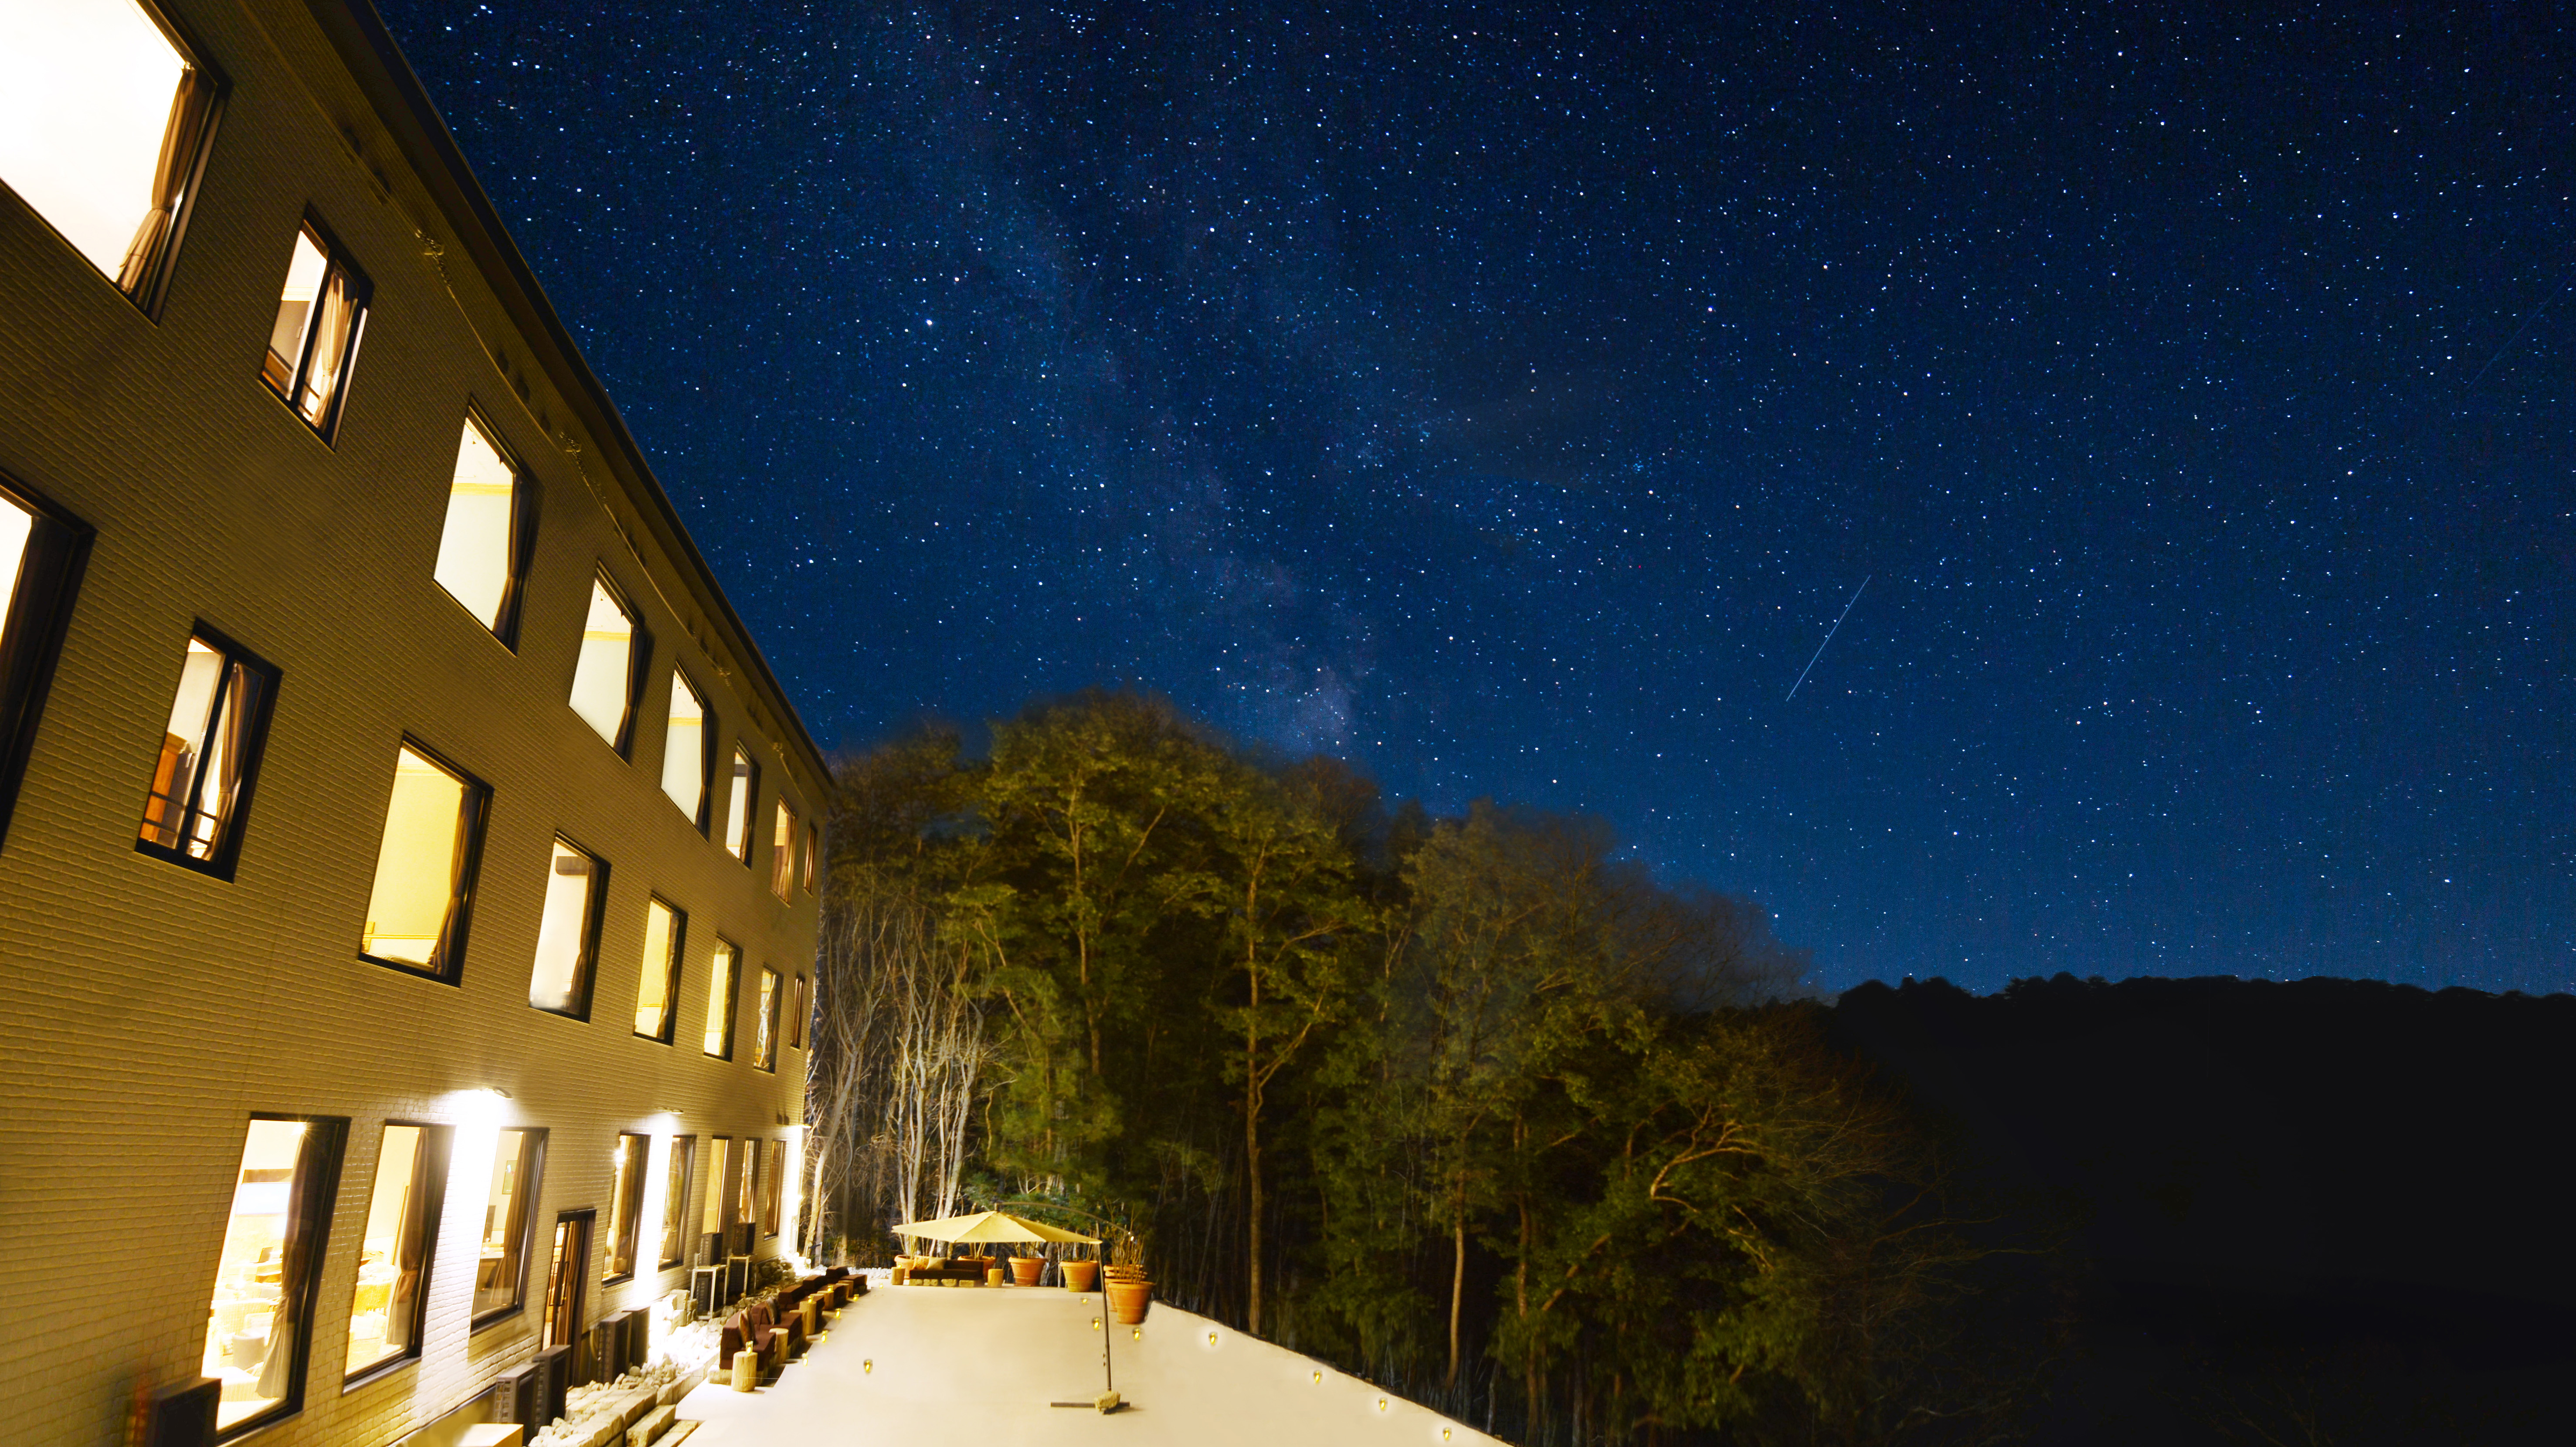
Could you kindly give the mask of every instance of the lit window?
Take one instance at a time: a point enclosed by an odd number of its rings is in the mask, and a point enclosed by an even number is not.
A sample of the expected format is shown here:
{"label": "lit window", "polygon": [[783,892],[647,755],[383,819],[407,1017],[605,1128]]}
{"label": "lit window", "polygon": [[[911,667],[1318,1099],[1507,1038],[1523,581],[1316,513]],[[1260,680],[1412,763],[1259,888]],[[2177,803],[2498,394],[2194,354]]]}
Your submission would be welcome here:
{"label": "lit window", "polygon": [[137,848],[229,878],[237,855],[241,822],[247,810],[277,676],[273,669],[201,627],[188,641],[176,694],[145,801]]}
{"label": "lit window", "polygon": [[737,1158],[730,1138],[720,1136],[713,1139],[708,1184],[704,1199],[701,1226],[702,1233],[709,1236],[721,1235],[730,1224],[728,1208],[732,1199],[732,1172]]}
{"label": "lit window", "polygon": [[659,1266],[667,1269],[684,1264],[688,1248],[686,1237],[687,1205],[695,1143],[694,1137],[682,1136],[673,1139],[666,1162],[664,1211],[661,1232]]}
{"label": "lit window", "polygon": [[764,968],[761,973],[758,1012],[756,1024],[754,1064],[760,1069],[774,1071],[776,1066],[777,1034],[781,1004],[780,976],[776,971]]}
{"label": "lit window", "polygon": [[223,1382],[217,1414],[217,1432],[228,1437],[299,1410],[309,1349],[318,1266],[336,1185],[345,1121],[259,1117],[249,1122],[218,1263],[202,1366],[203,1375]]}
{"label": "lit window", "polygon": [[774,1236],[779,1233],[781,1224],[781,1206],[785,1165],[785,1142],[773,1140],[767,1143],[765,1155],[767,1160],[761,1197],[761,1228],[763,1236]]}
{"label": "lit window", "polygon": [[710,762],[708,755],[709,732],[705,726],[705,708],[702,698],[676,667],[671,679],[669,728],[666,737],[662,777],[662,790],[702,832],[707,822],[706,801]]}
{"label": "lit window", "polygon": [[473,1324],[479,1328],[520,1308],[523,1302],[527,1255],[543,1160],[544,1132],[535,1130],[505,1129],[498,1132],[481,1233],[482,1244],[475,1279]]}
{"label": "lit window", "polygon": [[758,1173],[765,1160],[761,1140],[743,1140],[737,1149],[742,1162],[738,1175],[739,1191],[735,1208],[735,1222],[743,1243],[742,1248],[747,1253],[751,1234],[757,1225]]}
{"label": "lit window", "polygon": [[606,866],[604,862],[559,837],[554,840],[530,986],[529,1001],[535,1008],[587,1019]]}
{"label": "lit window", "polygon": [[446,1171],[448,1128],[386,1124],[358,1260],[348,1334],[346,1372],[351,1378],[419,1355]]}
{"label": "lit window", "polygon": [[719,938],[713,950],[705,1021],[703,1052],[708,1056],[728,1060],[732,1059],[736,1005],[741,964],[739,948]]}
{"label": "lit window", "polygon": [[262,371],[263,380],[326,440],[332,435],[363,330],[369,290],[365,279],[354,271],[310,221],[298,231]]}
{"label": "lit window", "polygon": [[732,758],[724,840],[725,848],[738,860],[749,863],[753,804],[757,790],[757,769],[741,746],[737,745]]}
{"label": "lit window", "polygon": [[806,1044],[806,1030],[809,1007],[808,998],[808,977],[801,973],[794,977],[787,1021],[788,1043],[790,1047],[802,1049]]}
{"label": "lit window", "polygon": [[649,900],[633,1034],[667,1044],[672,1040],[675,995],[680,979],[680,963],[686,916],[657,897]]}
{"label": "lit window", "polygon": [[771,892],[782,904],[790,900],[794,877],[794,856],[797,833],[797,811],[782,797],[775,802],[774,813]]}
{"label": "lit window", "polygon": [[185,52],[156,18],[131,0],[17,0],[0,13],[0,179],[96,268],[148,308],[193,191],[220,84]]}
{"label": "lit window", "polygon": [[815,892],[820,861],[819,829],[810,823],[806,829],[804,853],[802,863],[802,889],[809,894]]}
{"label": "lit window", "polygon": [[360,951],[371,959],[454,981],[462,955],[480,832],[489,792],[467,776],[439,762],[419,746],[407,743],[400,751]]}
{"label": "lit window", "polygon": [[47,684],[90,538],[89,530],[0,476],[0,832],[4,832],[36,729]]}
{"label": "lit window", "polygon": [[518,473],[486,430],[470,413],[464,423],[433,577],[444,590],[497,637],[509,642],[516,600],[519,551]]}
{"label": "lit window", "polygon": [[612,1282],[634,1276],[641,1228],[642,1202],[651,1141],[647,1135],[621,1134],[612,1154],[612,1195],[610,1204],[608,1249],[603,1255],[602,1280]]}
{"label": "lit window", "polygon": [[603,576],[595,579],[570,698],[571,708],[620,754],[626,751],[632,712],[637,633],[629,609]]}

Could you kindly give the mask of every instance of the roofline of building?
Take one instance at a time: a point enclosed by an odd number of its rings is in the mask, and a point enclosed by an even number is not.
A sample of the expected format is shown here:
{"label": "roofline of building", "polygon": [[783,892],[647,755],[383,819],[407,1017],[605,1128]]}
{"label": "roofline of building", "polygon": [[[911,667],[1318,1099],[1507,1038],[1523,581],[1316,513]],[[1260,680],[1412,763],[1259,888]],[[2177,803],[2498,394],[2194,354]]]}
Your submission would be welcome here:
{"label": "roofline of building", "polygon": [[759,646],[729,601],[601,381],[591,370],[442,117],[370,0],[307,0],[307,7],[437,204],[460,233],[455,239],[475,263],[489,286],[590,432],[614,451],[630,495],[667,535],[661,540],[694,574],[717,624],[748,663],[794,737],[822,785],[830,780],[830,766]]}

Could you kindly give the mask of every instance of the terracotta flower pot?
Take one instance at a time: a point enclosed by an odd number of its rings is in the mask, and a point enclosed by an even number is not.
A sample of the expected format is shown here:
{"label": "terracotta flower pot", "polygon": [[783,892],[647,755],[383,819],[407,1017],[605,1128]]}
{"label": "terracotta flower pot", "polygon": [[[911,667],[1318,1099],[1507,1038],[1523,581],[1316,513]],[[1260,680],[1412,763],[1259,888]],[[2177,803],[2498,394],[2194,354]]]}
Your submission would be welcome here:
{"label": "terracotta flower pot", "polygon": [[1105,1289],[1114,1321],[1123,1325],[1138,1325],[1144,1320],[1150,1300],[1153,1283],[1145,1280],[1123,1277],[1110,1280]]}
{"label": "terracotta flower pot", "polygon": [[1013,1285],[1023,1287],[1037,1287],[1040,1283],[1046,1262],[1044,1258],[1015,1256],[1010,1259],[1010,1270]]}
{"label": "terracotta flower pot", "polygon": [[1066,1289],[1078,1292],[1089,1292],[1095,1289],[1100,1265],[1094,1261],[1066,1260],[1059,1263],[1060,1277]]}

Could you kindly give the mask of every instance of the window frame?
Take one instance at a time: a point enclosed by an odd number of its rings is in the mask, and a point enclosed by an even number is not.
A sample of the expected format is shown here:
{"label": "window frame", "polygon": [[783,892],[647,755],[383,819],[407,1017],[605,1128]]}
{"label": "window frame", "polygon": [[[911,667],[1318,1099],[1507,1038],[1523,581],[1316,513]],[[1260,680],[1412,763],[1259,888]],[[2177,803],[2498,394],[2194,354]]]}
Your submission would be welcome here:
{"label": "window frame", "polygon": [[[531,997],[530,1008],[587,1024],[590,1019],[598,975],[600,947],[603,936],[610,868],[610,862],[561,831],[553,833],[547,852],[549,889],[552,881],[553,846],[559,844],[587,858],[591,865],[591,884],[581,936],[582,955],[575,1007],[562,1009],[537,1004]],[[541,895],[538,943],[543,941],[543,900]],[[530,967],[532,974],[538,963],[532,947]]]}
{"label": "window frame", "polygon": [[[596,564],[593,576],[595,585],[603,589],[628,620],[630,632],[623,711],[617,739],[605,739],[571,703],[580,679],[581,647],[578,641],[573,652],[573,665],[563,693],[567,706],[585,733],[609,746],[621,759],[631,762],[644,690],[651,673],[652,638],[630,594],[617,584],[604,564]],[[588,597],[582,599],[581,633],[587,633]]]}
{"label": "window frame", "polygon": [[[310,312],[298,343],[298,352],[283,390],[269,376],[268,359],[274,355],[265,341],[258,373],[262,387],[327,447],[335,446],[337,425],[345,414],[348,397],[372,308],[372,282],[348,257],[346,247],[308,205],[299,220],[299,237],[309,232],[324,256],[324,271],[317,285],[316,310],[329,289],[334,272],[350,277],[349,292],[354,299],[354,316],[345,355],[341,358],[330,399],[320,419],[307,418],[297,398],[310,381],[313,354],[320,333]],[[293,250],[290,246],[289,269],[293,264]]]}
{"label": "window frame", "polygon": [[761,983],[764,987],[759,1018],[756,1022],[753,1066],[766,1072],[775,1073],[780,1052],[779,1017],[783,1005],[784,977],[774,967],[761,966]]}
{"label": "window frame", "polygon": [[821,843],[818,823],[808,820],[805,825],[805,838],[801,872],[801,889],[804,894],[810,895],[816,892],[821,850]]}
{"label": "window frame", "polygon": [[[735,1206],[733,1177],[740,1153],[736,1148],[743,1138],[720,1135],[712,1137],[717,1171],[708,1182],[698,1217],[700,1243],[708,1236],[718,1236],[720,1252],[729,1247]],[[705,1223],[711,1212],[716,1224],[711,1228]]]}
{"label": "window frame", "polygon": [[[413,1301],[411,1343],[406,1351],[354,1371],[344,1371],[341,1389],[344,1394],[418,1362],[422,1358],[431,1284],[436,1278],[437,1251],[448,1179],[454,1128],[447,1124],[402,1119],[386,1119],[378,1135],[377,1172],[383,1169],[383,1130],[398,1127],[420,1131],[414,1168],[416,1182],[426,1178],[432,1182],[422,1193],[421,1228],[424,1251]],[[361,1221],[359,1251],[363,1256],[367,1222]],[[353,1318],[356,1269],[353,1265]],[[372,1195],[376,1178],[371,1175],[369,1189]],[[345,1366],[346,1329],[343,1336]]]}
{"label": "window frame", "polygon": [[758,1204],[762,1240],[779,1236],[783,1224],[783,1179],[786,1160],[785,1140],[773,1138],[767,1142],[763,1152],[768,1162]]}
{"label": "window frame", "polygon": [[[464,798],[460,806],[460,823],[466,832],[463,858],[450,892],[448,919],[432,964],[424,966],[371,954],[361,947],[356,954],[362,960],[412,976],[461,987],[462,959],[466,946],[480,863],[491,811],[492,790],[478,778],[408,732],[398,747],[398,769],[400,751],[407,748],[464,785]],[[392,795],[390,785],[384,803],[387,825],[391,822]],[[382,830],[378,834],[379,866],[381,862]],[[368,888],[372,905],[373,877],[371,872]]]}
{"label": "window frame", "polygon": [[[695,1148],[697,1137],[693,1134],[675,1134],[669,1138],[664,1168],[666,1192],[665,1215],[660,1230],[680,1248],[678,1255],[662,1257],[657,1243],[657,1272],[675,1269],[686,1264],[691,1253],[689,1196],[696,1182]],[[670,1190],[671,1166],[676,1162],[680,1168],[677,1193]]]}
{"label": "window frame", "polygon": [[769,892],[776,901],[783,905],[793,904],[795,887],[795,860],[801,815],[783,789],[773,802],[772,851]]}
{"label": "window frame", "polygon": [[[494,1163],[497,1168],[500,1131],[520,1131],[519,1184],[514,1200],[521,1235],[520,1262],[511,1303],[479,1313],[473,1312],[472,1291],[468,1291],[469,1336],[516,1318],[526,1310],[526,1297],[534,1244],[534,1223],[542,1190],[548,1131],[542,1126],[505,1124],[496,1128],[493,1144]],[[488,1178],[484,1195],[487,1208],[491,1194]]]}
{"label": "window frame", "polygon": [[631,1281],[641,1274],[640,1261],[643,1198],[649,1184],[653,1137],[642,1132],[622,1131],[618,1133],[619,1145],[628,1152],[623,1181],[616,1174],[619,1169],[613,1152],[611,1160],[612,1172],[607,1247],[602,1264],[611,1266],[623,1256],[628,1269],[621,1273],[603,1273],[598,1279],[603,1286]]}
{"label": "window frame", "polygon": [[[716,770],[716,747],[720,734],[706,693],[695,685],[684,668],[675,661],[671,670],[675,686],[686,689],[700,706],[700,785],[698,806],[691,820],[691,827],[704,838],[713,826],[714,781]],[[670,741],[666,719],[664,777],[667,783]],[[662,788],[663,796],[678,808],[677,800],[671,800],[666,788]]]}
{"label": "window frame", "polygon": [[[241,1119],[245,1143],[250,1125],[257,1121],[298,1122],[306,1127],[289,1196],[288,1229],[280,1260],[300,1253],[303,1263],[296,1291],[297,1325],[287,1393],[273,1406],[216,1431],[215,1443],[230,1442],[298,1416],[305,1406],[305,1387],[312,1361],[313,1329],[329,1246],[328,1239],[346,1147],[350,1118],[252,1110]],[[236,1161],[234,1175],[237,1190],[240,1168]]]}
{"label": "window frame", "polygon": [[721,848],[748,869],[754,868],[758,847],[756,808],[759,795],[761,768],[757,756],[738,738],[734,749],[734,759],[743,765],[743,773],[727,772],[729,791],[727,796],[728,828],[729,834],[734,798],[731,788],[738,785],[742,792],[742,838],[739,850],[730,839],[721,842]]}
{"label": "window frame", "polygon": [[4,846],[53,677],[58,664],[96,532],[88,525],[5,472],[0,472],[0,498],[30,514],[30,530],[11,597],[0,601],[0,846]]}
{"label": "window frame", "polygon": [[730,1062],[735,1058],[739,1020],[739,1002],[743,976],[743,950],[719,931],[715,934],[716,947],[710,951],[711,986],[715,968],[715,961],[721,953],[729,955],[730,984],[725,991],[725,1018],[723,1030],[723,1051],[719,1053],[705,1050],[703,1044],[705,1032],[702,1024],[702,1054],[704,1058]]}
{"label": "window frame", "polygon": [[134,285],[102,270],[31,203],[0,177],[0,190],[60,243],[82,267],[132,303],[153,325],[159,323],[186,229],[195,212],[216,135],[230,96],[230,78],[205,58],[205,52],[189,32],[153,0],[136,0],[137,8],[159,30],[187,67],[199,73],[204,94],[191,115],[174,114],[165,124],[163,146],[165,153],[173,150],[173,131],[179,126],[191,126],[194,132],[178,144],[187,157],[180,165],[179,200]]}
{"label": "window frame", "polygon": [[204,792],[205,770],[200,768],[192,781],[189,797],[179,803],[183,843],[165,846],[137,834],[136,851],[227,882],[235,879],[240,851],[264,758],[264,747],[282,678],[282,671],[199,619],[190,626],[189,641],[205,643],[223,659],[223,671],[209,713],[220,709],[232,685],[232,672],[238,667],[264,676],[265,686],[252,714],[244,720],[240,736],[231,747],[243,759],[234,801],[214,852],[203,860],[187,854],[183,831]]}
{"label": "window frame", "polygon": [[[652,906],[659,904],[671,914],[673,922],[669,946],[662,1018],[658,1034],[647,1034],[639,1029],[630,1030],[633,1037],[668,1046],[675,1042],[681,985],[685,978],[684,963],[689,912],[656,890],[648,894],[647,912],[648,932]],[[638,1009],[642,998],[643,971],[648,962],[639,961],[638,986]]]}
{"label": "window frame", "polygon": [[786,1022],[786,1047],[802,1051],[807,1049],[807,1023],[811,1009],[809,975],[800,971],[792,977],[789,1013]]}
{"label": "window frame", "polygon": [[[495,624],[488,626],[436,578],[436,556],[432,558],[431,581],[436,589],[487,634],[513,655],[518,651],[520,623],[533,559],[538,517],[538,491],[532,473],[500,433],[490,414],[469,394],[462,425],[474,427],[512,472],[513,484],[510,512],[509,572]],[[446,513],[442,509],[439,541],[442,551],[445,540]]]}

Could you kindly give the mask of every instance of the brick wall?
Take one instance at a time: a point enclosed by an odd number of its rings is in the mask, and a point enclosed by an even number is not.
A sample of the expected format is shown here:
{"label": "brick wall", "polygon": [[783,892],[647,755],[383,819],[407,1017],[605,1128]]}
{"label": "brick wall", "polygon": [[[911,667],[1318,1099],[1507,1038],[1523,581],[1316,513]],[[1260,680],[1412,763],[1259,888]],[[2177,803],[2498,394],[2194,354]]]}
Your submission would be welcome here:
{"label": "brick wall", "polygon": [[[662,1146],[675,1129],[699,1138],[701,1192],[709,1137],[788,1138],[802,1117],[803,1052],[782,1047],[774,1074],[751,1066],[758,970],[811,971],[815,897],[781,906],[767,891],[769,803],[782,792],[809,821],[822,792],[812,747],[725,626],[709,580],[675,548],[629,457],[579,424],[575,379],[546,374],[501,293],[452,243],[459,228],[397,150],[313,15],[291,0],[177,0],[166,8],[231,86],[160,316],[145,317],[5,189],[0,212],[0,468],[97,529],[0,863],[0,1278],[0,1417],[13,1444],[115,1442],[135,1386],[193,1378],[247,1117],[255,1111],[346,1116],[352,1123],[326,1247],[303,1412],[262,1441],[383,1443],[447,1410],[534,1350],[546,1239],[557,1211],[591,1207],[609,1231],[610,1154],[620,1130],[652,1133],[644,1255],[658,1237]],[[200,618],[281,669],[281,683],[234,880],[221,882],[132,848],[188,630]],[[461,984],[430,982],[357,957],[397,747],[416,735],[493,788]],[[343,1393],[344,1333],[383,1122],[390,1119],[457,1126],[423,1360]],[[337,434],[327,446],[260,384],[257,373],[293,236],[309,206],[374,283],[364,342]],[[430,580],[461,426],[471,403],[526,469],[542,500],[514,654]],[[659,791],[664,702],[675,661],[706,692],[722,755],[741,739],[762,763],[750,869],[701,835]],[[527,1312],[477,1333],[467,1322],[493,1128],[513,1123],[550,1131]],[[559,830],[610,862],[591,1020],[533,1011],[526,991],[552,839]],[[603,744],[566,703],[591,580],[605,568],[653,638],[630,761]],[[674,1045],[630,1035],[648,893],[689,912]],[[742,947],[745,985],[733,1062],[700,1053],[710,948],[719,932]],[[592,1316],[643,1304],[687,1275],[651,1271],[589,1295]]]}

